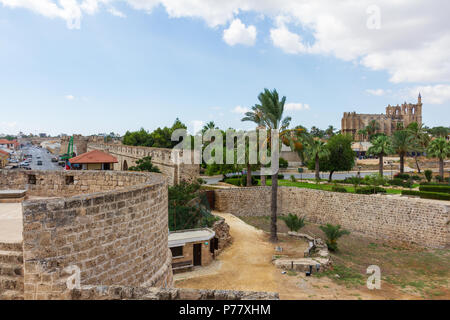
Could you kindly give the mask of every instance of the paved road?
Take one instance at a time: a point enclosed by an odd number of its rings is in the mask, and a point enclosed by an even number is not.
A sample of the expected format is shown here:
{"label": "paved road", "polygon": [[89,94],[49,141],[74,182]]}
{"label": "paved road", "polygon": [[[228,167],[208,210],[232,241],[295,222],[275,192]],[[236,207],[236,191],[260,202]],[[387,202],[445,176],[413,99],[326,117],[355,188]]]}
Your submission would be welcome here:
{"label": "paved road", "polygon": [[[315,179],[315,173],[301,173],[303,174],[295,173],[284,173],[284,179],[289,179],[291,175],[294,175],[296,179]],[[348,177],[357,176],[357,172],[350,172],[346,173],[334,173],[332,177],[333,180],[343,180]],[[213,177],[202,176],[202,177],[206,182],[206,184],[216,184],[223,178],[215,176]],[[391,175],[391,170],[384,170],[384,176],[390,179]],[[379,171],[374,171],[372,172],[360,172],[361,177],[375,173]],[[320,173],[321,179],[328,179],[329,173]],[[256,172],[252,172],[252,175],[259,175],[259,171],[254,171]],[[227,174],[228,177],[230,177],[238,174]],[[395,170],[392,174],[396,174]]]}
{"label": "paved road", "polygon": [[[31,154],[32,156],[32,160],[30,164],[30,168],[33,170],[62,170],[62,167],[58,166],[57,162],[51,162],[51,158],[55,156],[53,155],[45,149],[39,148],[32,146],[30,147],[25,147],[21,150],[23,154]],[[37,165],[38,160],[42,160],[42,165]],[[40,157],[40,159],[37,158]]]}

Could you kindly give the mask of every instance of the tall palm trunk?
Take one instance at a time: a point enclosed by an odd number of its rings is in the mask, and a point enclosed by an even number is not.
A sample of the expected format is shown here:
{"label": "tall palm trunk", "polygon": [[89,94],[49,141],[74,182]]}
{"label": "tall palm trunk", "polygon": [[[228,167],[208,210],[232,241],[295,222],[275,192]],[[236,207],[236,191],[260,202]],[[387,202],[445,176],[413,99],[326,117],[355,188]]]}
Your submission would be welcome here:
{"label": "tall palm trunk", "polygon": [[278,172],[272,175],[271,196],[271,230],[270,241],[272,242],[276,242],[278,241],[277,232],[277,199],[278,193],[277,195],[278,189]]}
{"label": "tall palm trunk", "polygon": [[265,175],[261,175],[261,184],[262,186],[266,186],[266,176]]}
{"label": "tall palm trunk", "polygon": [[379,172],[380,176],[383,176],[383,167],[384,165],[383,154],[380,154],[379,157]]}
{"label": "tall palm trunk", "polygon": [[418,157],[416,152],[415,155],[416,156],[414,156],[417,169],[419,174],[421,173],[421,170],[419,166]]}
{"label": "tall palm trunk", "polygon": [[404,153],[400,153],[400,173],[404,173]]}
{"label": "tall palm trunk", "polygon": [[319,157],[320,156],[316,155],[315,160],[315,178],[316,180],[320,180],[320,172],[319,161]]}
{"label": "tall palm trunk", "polygon": [[439,158],[439,174],[444,180],[444,159]]}
{"label": "tall palm trunk", "polygon": [[251,178],[251,165],[249,164],[247,164],[247,182],[246,186],[249,187],[253,186],[252,185]]}

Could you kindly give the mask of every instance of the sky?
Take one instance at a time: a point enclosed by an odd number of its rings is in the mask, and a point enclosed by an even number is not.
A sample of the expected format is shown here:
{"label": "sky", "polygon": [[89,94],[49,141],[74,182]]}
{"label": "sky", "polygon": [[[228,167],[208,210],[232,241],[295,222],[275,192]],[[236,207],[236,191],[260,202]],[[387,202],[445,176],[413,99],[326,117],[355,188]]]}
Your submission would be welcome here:
{"label": "sky", "polygon": [[428,126],[450,126],[450,21],[447,16],[450,11],[450,2],[446,0],[421,1],[417,0],[227,0],[0,0],[0,133],[15,134],[21,131],[25,133],[72,134],[123,133],[143,127],[151,131],[158,127],[171,126],[177,116],[193,133],[208,121],[214,121],[220,128],[253,129],[255,124],[241,121],[242,115],[258,102],[257,97],[264,88],[275,89],[288,99],[284,112],[292,117],[292,125],[315,126],[324,129],[330,125],[339,128],[343,112],[384,113],[387,105],[396,105],[405,102],[416,103],[419,91],[422,95],[424,124]]}

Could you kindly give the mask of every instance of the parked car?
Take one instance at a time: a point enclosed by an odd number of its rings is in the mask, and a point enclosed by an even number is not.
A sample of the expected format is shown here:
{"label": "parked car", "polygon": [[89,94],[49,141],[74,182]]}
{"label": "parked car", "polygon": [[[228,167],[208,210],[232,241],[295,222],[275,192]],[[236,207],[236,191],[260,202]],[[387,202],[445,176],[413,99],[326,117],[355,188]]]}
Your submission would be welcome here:
{"label": "parked car", "polygon": [[56,157],[52,157],[51,160],[51,162],[58,162],[58,158]]}
{"label": "parked car", "polygon": [[37,165],[42,165],[42,161],[40,159],[38,162],[37,160]]}

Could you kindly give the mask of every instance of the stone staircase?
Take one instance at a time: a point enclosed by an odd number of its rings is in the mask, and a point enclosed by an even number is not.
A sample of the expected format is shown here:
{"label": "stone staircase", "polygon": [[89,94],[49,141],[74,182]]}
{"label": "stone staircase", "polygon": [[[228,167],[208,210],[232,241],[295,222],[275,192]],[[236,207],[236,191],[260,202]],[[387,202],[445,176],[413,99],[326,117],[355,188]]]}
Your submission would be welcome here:
{"label": "stone staircase", "polygon": [[24,292],[24,283],[23,260],[23,252],[22,243],[0,243],[0,300],[23,300]]}

